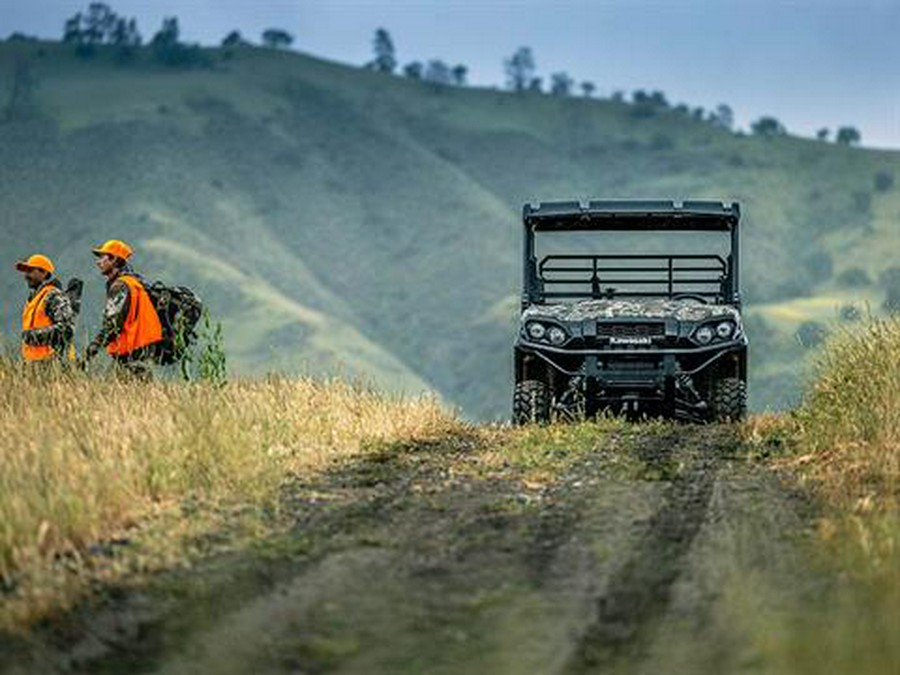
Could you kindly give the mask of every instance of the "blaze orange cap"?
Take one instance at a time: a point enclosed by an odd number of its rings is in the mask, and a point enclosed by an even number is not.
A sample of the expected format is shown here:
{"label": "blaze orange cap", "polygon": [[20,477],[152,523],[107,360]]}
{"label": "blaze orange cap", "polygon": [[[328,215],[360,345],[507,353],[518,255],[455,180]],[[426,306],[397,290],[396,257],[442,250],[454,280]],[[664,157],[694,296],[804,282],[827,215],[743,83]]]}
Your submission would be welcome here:
{"label": "blaze orange cap", "polygon": [[95,256],[100,256],[108,254],[119,258],[123,260],[127,260],[133,255],[133,250],[129,245],[122,241],[113,239],[107,241],[99,247],[91,250]]}
{"label": "blaze orange cap", "polygon": [[15,266],[16,270],[24,272],[33,269],[40,269],[52,274],[55,272],[55,267],[52,261],[46,256],[39,254],[31,255],[26,261],[18,261]]}

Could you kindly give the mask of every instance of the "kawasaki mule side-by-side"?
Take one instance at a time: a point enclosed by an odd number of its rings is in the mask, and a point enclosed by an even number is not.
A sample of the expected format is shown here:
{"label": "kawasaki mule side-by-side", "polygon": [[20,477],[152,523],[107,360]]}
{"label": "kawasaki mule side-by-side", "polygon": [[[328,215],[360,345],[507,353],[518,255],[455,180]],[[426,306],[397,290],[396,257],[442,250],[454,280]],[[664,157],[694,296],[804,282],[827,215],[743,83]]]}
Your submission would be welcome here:
{"label": "kawasaki mule side-by-side", "polygon": [[[514,422],[518,424],[580,418],[605,410],[636,417],[645,414],[699,421],[738,420],[746,415],[747,339],[741,322],[739,205],[707,201],[595,201],[544,203],[524,206],[524,282],[521,318],[515,348]],[[643,237],[656,252],[621,252]],[[551,239],[550,253],[539,254],[544,239]],[[602,245],[591,239],[602,233]]]}

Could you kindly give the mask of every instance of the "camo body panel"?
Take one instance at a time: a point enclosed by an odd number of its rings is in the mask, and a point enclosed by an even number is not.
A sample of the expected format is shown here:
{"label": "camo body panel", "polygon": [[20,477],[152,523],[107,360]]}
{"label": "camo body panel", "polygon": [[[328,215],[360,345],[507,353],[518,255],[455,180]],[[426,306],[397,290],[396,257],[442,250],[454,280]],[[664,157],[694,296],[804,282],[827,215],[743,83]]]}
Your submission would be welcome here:
{"label": "camo body panel", "polygon": [[696,300],[688,299],[674,300],[661,298],[641,299],[589,299],[568,303],[529,306],[522,314],[522,322],[531,319],[552,319],[565,323],[570,323],[591,320],[626,318],[653,318],[664,319],[671,318],[685,322],[699,322],[715,319],[728,319],[740,323],[740,314],[736,309],[728,305],[704,304]]}

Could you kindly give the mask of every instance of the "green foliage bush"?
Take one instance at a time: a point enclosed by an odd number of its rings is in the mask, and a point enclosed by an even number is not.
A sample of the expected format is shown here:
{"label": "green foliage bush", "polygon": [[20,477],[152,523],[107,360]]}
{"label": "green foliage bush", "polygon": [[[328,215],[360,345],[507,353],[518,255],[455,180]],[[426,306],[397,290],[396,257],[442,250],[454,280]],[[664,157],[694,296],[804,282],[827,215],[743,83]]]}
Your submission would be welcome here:
{"label": "green foliage bush", "polygon": [[182,376],[185,380],[207,382],[217,386],[221,386],[227,383],[227,357],[224,347],[224,341],[221,323],[211,321],[208,310],[204,310],[202,324],[198,333],[198,339],[195,345],[187,352],[180,365]]}
{"label": "green foliage bush", "polygon": [[894,185],[894,175],[892,172],[885,170],[881,170],[876,173],[874,179],[874,187],[876,191],[882,193],[890,191]]}
{"label": "green foliage bush", "polygon": [[837,283],[842,286],[849,288],[859,288],[871,285],[872,281],[867,272],[861,268],[857,267],[850,267],[839,274],[836,279]]}
{"label": "green foliage bush", "polygon": [[826,327],[819,322],[810,320],[802,322],[795,333],[795,337],[801,346],[808,349],[814,348],[819,346],[824,342],[828,335],[828,331]]}
{"label": "green foliage bush", "polygon": [[775,118],[771,116],[763,116],[751,124],[751,130],[754,135],[765,137],[769,137],[785,135],[787,131],[783,124]]}
{"label": "green foliage bush", "polygon": [[841,306],[839,313],[840,321],[851,322],[859,321],[862,317],[862,312],[856,305],[849,303]]}
{"label": "green foliage bush", "polygon": [[660,151],[669,150],[675,147],[675,141],[669,136],[663,133],[656,133],[651,139],[649,146],[653,151]]}

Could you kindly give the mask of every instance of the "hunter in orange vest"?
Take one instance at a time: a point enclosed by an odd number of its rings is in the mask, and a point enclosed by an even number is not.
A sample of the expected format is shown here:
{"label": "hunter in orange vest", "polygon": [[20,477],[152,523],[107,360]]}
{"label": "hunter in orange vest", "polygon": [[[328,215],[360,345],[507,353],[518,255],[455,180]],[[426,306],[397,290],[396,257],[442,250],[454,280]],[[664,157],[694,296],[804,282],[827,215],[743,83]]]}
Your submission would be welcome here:
{"label": "hunter in orange vest", "polygon": [[155,357],[155,349],[163,338],[162,324],[151,299],[142,281],[131,269],[128,262],[133,253],[132,248],[120,240],[110,240],[92,251],[97,258],[97,267],[107,280],[107,297],[102,329],[89,345],[86,352],[86,360],[91,359],[104,347],[117,364],[123,366],[133,374],[145,378],[151,376],[147,364]]}
{"label": "hunter in orange vest", "polygon": [[40,254],[34,254],[24,261],[18,261],[14,267],[22,273],[31,291],[22,313],[22,357],[27,362],[47,362],[57,359],[65,359],[74,334],[74,312],[68,296],[62,289],[60,282],[54,275],[56,268],[49,258]]}

